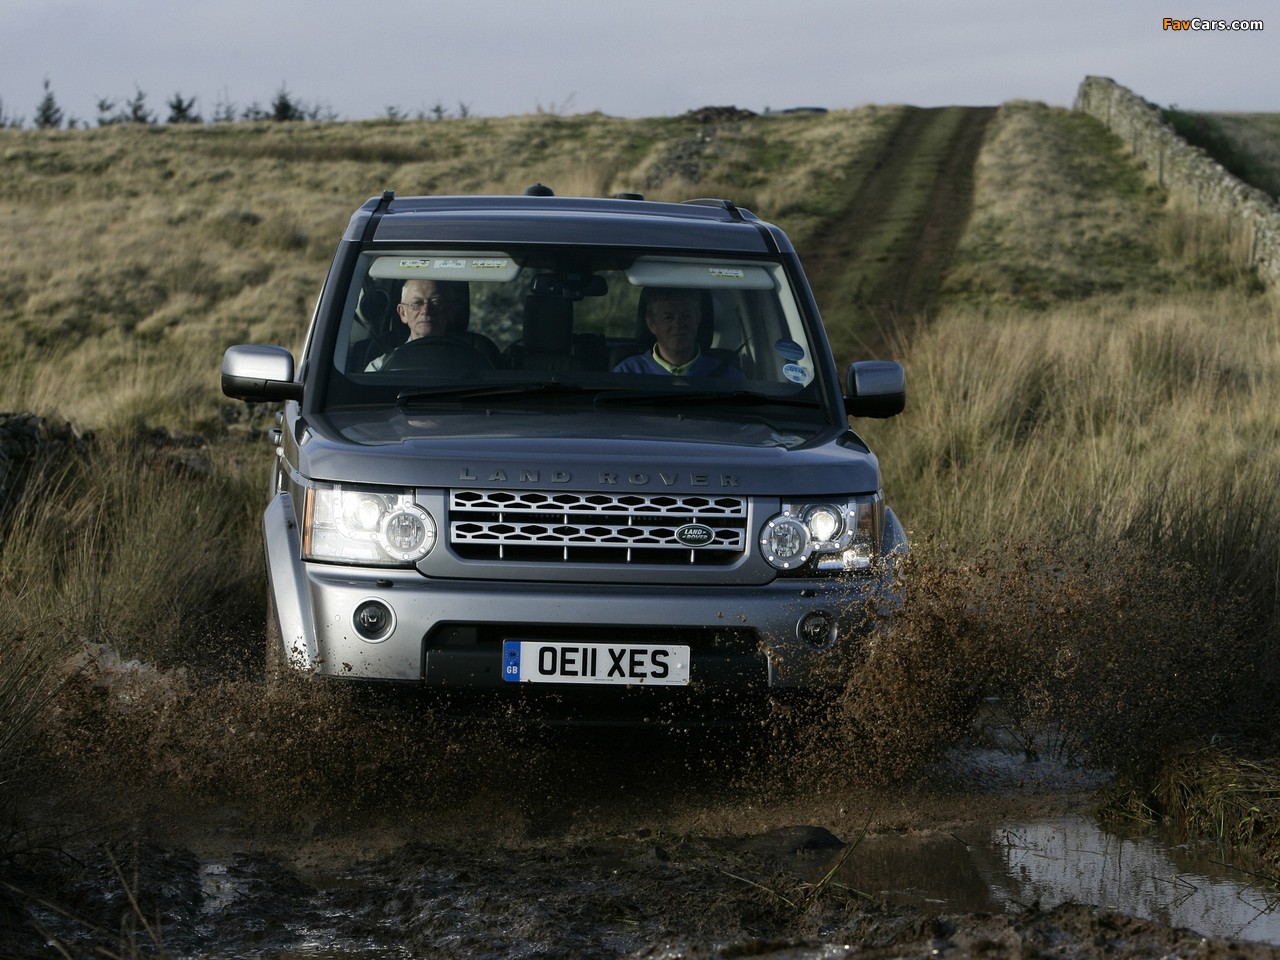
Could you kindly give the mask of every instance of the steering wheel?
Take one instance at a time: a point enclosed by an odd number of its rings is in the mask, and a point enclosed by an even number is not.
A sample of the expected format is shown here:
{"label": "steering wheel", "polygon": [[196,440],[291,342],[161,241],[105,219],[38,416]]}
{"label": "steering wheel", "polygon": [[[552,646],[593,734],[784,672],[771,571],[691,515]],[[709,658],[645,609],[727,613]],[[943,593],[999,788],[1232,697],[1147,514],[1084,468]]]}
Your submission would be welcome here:
{"label": "steering wheel", "polygon": [[493,368],[492,363],[465,341],[446,335],[442,336],[428,336],[408,341],[392,352],[381,368],[386,371],[408,371],[438,375],[449,375],[464,374]]}

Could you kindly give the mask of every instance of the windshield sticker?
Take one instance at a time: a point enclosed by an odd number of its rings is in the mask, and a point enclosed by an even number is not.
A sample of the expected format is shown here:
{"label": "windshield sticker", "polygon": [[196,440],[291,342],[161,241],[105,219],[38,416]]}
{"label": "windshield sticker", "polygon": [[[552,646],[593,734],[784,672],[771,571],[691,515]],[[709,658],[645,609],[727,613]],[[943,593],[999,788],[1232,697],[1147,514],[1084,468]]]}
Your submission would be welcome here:
{"label": "windshield sticker", "polygon": [[429,259],[400,259],[399,266],[406,269],[417,269],[430,268],[433,262]]}
{"label": "windshield sticker", "polygon": [[801,384],[808,384],[810,377],[810,373],[807,367],[793,363],[789,363],[783,366],[783,375],[790,381]]}
{"label": "windshield sticker", "polygon": [[782,358],[793,361],[798,361],[804,359],[806,352],[803,346],[793,340],[786,338],[778,340],[775,345],[775,350]]}
{"label": "windshield sticker", "polygon": [[506,259],[473,259],[471,265],[473,269],[504,269],[508,266],[510,261]]}
{"label": "windshield sticker", "polygon": [[433,265],[438,269],[445,269],[449,270],[466,268],[466,259],[437,259]]}
{"label": "windshield sticker", "polygon": [[721,279],[740,280],[745,277],[745,272],[742,268],[719,267],[714,266],[707,269],[710,275],[713,279]]}

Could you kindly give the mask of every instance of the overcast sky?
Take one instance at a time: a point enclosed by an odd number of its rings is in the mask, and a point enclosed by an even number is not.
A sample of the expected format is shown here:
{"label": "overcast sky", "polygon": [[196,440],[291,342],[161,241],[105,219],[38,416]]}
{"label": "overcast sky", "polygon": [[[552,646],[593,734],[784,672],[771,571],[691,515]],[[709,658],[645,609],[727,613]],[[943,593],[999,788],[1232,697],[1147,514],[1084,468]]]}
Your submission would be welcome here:
{"label": "overcast sky", "polygon": [[[474,115],[501,116],[547,110],[568,113],[599,111],[616,116],[668,116],[706,105],[732,105],[758,111],[796,106],[855,107],[865,104],[992,105],[1016,98],[1069,106],[1084,75],[1108,75],[1152,102],[1191,109],[1280,112],[1280,15],[1272,0],[1058,0],[626,0],[369,0],[0,0],[0,100],[6,117],[32,120],[46,78],[66,114],[93,123],[102,97],[124,101],[140,90],[161,120],[174,93],[197,98],[196,110],[210,117],[219,104],[268,106],[279,89],[346,120],[383,116],[391,106],[411,115],[440,104],[455,113],[460,102]],[[1166,31],[1163,19],[1264,20],[1261,32]]]}

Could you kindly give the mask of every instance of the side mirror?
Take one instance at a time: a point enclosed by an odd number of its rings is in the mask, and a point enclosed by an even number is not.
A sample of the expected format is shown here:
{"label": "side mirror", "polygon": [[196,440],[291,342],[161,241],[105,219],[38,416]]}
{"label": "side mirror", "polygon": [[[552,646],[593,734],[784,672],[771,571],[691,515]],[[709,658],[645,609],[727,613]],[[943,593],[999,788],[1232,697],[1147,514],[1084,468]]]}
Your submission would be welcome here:
{"label": "side mirror", "polygon": [[294,360],[290,352],[283,347],[267,345],[237,345],[226,349],[221,370],[221,385],[224,394],[235,399],[254,402],[263,402],[287,400],[302,400],[304,384],[294,381]]}
{"label": "side mirror", "polygon": [[855,362],[849,366],[846,381],[846,393],[844,401],[847,414],[851,416],[884,419],[900,414],[905,407],[906,395],[905,370],[901,364],[893,361],[870,360]]}

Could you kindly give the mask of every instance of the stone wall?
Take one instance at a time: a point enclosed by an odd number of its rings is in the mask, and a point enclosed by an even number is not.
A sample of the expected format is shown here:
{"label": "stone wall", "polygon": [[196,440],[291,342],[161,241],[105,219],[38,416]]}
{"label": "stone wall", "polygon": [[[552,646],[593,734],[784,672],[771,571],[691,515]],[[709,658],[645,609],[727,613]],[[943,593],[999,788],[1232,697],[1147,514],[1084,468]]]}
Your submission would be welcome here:
{"label": "stone wall", "polygon": [[1280,290],[1280,206],[1265,193],[1240,181],[1199,148],[1186,143],[1163,119],[1160,110],[1126,88],[1105,77],[1085,77],[1077,93],[1073,109],[1096,117],[1127,144],[1128,148],[1149,169],[1159,184],[1173,195],[1192,201],[1200,208],[1217,211],[1241,229],[1249,244],[1251,258],[1261,278],[1272,290]]}

